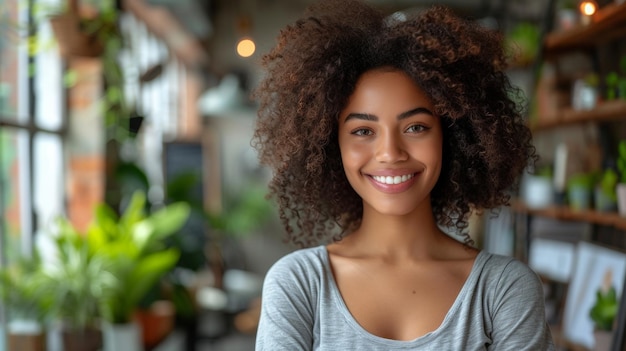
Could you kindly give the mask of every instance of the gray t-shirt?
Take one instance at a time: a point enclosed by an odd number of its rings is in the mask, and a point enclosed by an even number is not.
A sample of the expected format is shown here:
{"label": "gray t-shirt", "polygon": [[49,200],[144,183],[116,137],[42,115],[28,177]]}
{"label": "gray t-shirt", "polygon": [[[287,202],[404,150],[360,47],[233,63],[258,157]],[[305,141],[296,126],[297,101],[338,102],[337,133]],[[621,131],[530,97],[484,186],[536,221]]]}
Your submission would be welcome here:
{"label": "gray t-shirt", "polygon": [[522,263],[510,257],[495,255],[482,251],[477,255],[472,269],[458,296],[439,327],[434,331],[411,341],[392,340],[373,335],[360,326],[347,309],[333,277],[326,248],[319,246],[293,252],[278,260],[267,273],[263,288],[261,317],[256,342],[256,351],[339,350],[464,350],[497,350],[534,351],[555,349],[549,328],[545,320],[544,301],[541,282],[533,271]]}

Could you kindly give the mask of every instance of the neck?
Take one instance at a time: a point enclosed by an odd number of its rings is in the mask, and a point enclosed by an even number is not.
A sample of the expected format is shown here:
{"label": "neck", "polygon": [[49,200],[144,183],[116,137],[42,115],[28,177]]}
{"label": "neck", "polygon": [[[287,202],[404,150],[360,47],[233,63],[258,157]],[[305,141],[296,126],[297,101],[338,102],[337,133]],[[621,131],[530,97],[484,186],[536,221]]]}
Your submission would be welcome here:
{"label": "neck", "polygon": [[378,213],[371,208],[366,206],[364,210],[362,222],[359,229],[346,237],[346,243],[368,254],[395,259],[409,258],[414,259],[430,259],[440,257],[442,253],[454,240],[440,230],[435,221],[430,203],[426,202],[426,205],[409,214],[396,216]]}

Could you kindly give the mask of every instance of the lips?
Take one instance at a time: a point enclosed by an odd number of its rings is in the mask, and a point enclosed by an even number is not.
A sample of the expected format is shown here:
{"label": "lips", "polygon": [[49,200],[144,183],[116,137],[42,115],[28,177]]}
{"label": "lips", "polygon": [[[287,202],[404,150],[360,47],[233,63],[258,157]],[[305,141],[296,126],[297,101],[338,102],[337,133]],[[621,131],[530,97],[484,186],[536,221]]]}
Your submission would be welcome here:
{"label": "lips", "polygon": [[407,174],[385,175],[368,175],[367,179],[368,178],[375,188],[382,192],[391,194],[395,193],[399,193],[404,191],[411,187],[415,182],[419,173],[405,173]]}

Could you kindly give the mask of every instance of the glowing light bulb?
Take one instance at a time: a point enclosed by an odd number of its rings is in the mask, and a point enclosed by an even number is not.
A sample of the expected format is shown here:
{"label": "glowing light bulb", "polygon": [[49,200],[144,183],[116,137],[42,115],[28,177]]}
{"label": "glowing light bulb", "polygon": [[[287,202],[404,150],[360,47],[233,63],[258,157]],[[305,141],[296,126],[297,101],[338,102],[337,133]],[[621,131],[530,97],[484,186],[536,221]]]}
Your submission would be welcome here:
{"label": "glowing light bulb", "polygon": [[237,45],[237,53],[242,57],[249,57],[253,55],[255,51],[256,47],[254,42],[250,39],[246,38],[242,39],[241,39]]}
{"label": "glowing light bulb", "polygon": [[595,2],[593,1],[582,1],[579,6],[580,12],[584,15],[589,16],[593,15],[596,11],[597,10],[597,6]]}
{"label": "glowing light bulb", "polygon": [[597,8],[597,3],[593,0],[587,0],[585,1],[581,1],[579,4],[579,10],[581,14],[580,18],[583,25],[588,25],[590,24],[592,19],[592,15],[596,12]]}

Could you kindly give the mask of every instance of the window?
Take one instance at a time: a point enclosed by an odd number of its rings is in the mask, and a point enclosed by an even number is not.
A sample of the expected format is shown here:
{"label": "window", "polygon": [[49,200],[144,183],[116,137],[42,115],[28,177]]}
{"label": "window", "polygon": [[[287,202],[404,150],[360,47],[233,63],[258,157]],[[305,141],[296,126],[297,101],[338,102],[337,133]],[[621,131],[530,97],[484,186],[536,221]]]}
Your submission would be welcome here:
{"label": "window", "polygon": [[[36,38],[40,42],[49,41],[52,35],[49,26],[45,22],[35,27],[36,33],[27,31],[34,15],[33,10],[38,0],[0,0],[0,23],[2,27],[0,34],[0,257],[3,263],[11,262],[21,254],[30,255],[35,234],[49,225],[51,220],[63,212],[64,194],[63,174],[64,166],[64,139],[67,121],[64,117],[64,91],[62,81],[63,68],[61,60],[55,50],[38,48],[32,56],[28,53],[28,36]],[[48,0],[46,5],[54,5],[61,2]]]}

